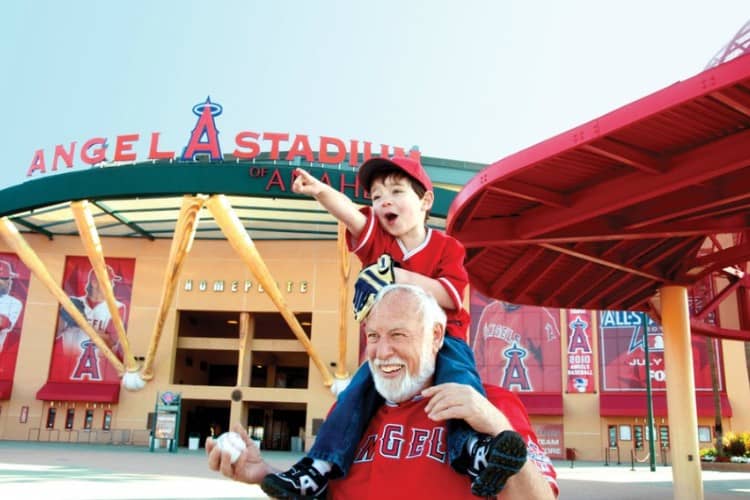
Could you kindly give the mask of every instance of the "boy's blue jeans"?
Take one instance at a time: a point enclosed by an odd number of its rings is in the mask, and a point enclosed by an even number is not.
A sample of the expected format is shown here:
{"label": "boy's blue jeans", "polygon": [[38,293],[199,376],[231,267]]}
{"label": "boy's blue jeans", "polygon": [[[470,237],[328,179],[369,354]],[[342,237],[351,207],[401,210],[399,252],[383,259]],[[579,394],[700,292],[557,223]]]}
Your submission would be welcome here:
{"label": "boy's blue jeans", "polygon": [[[339,470],[334,469],[333,477],[339,477],[347,474],[362,436],[370,420],[384,400],[376,391],[369,366],[366,362],[358,369],[347,388],[340,394],[336,404],[319,430],[314,444],[307,456],[316,459],[324,460],[337,466]],[[438,353],[435,370],[435,385],[450,382],[469,385],[482,394],[486,395],[476,368],[473,354],[466,342],[446,334],[443,346]],[[451,464],[460,456],[468,439],[477,433],[462,420],[449,420],[447,424],[448,434],[448,454]]]}

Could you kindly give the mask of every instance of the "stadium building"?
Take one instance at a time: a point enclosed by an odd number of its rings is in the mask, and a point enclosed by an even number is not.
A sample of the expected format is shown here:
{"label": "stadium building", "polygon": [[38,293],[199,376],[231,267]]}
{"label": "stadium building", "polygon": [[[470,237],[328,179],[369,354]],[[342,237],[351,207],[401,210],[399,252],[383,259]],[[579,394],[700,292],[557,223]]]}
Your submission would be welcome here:
{"label": "stadium building", "polygon": [[[337,222],[314,202],[291,193],[294,168],[303,167],[362,204],[370,202],[356,180],[357,165],[372,155],[420,155],[419,151],[348,139],[238,130],[231,145],[220,144],[217,131],[222,105],[207,99],[194,107],[181,154],[159,143],[159,132],[88,138],[31,153],[27,181],[0,192],[0,439],[190,446],[241,421],[265,449],[286,450],[309,447],[334,398],[330,388],[357,370],[362,350],[359,327],[350,316],[351,295],[359,264],[344,251]],[[670,367],[680,361],[694,383],[686,389],[695,406],[695,434],[701,447],[710,447],[717,431],[750,431],[748,256],[746,204],[750,190],[750,57],[739,57],[489,166],[420,156],[437,189],[429,226],[450,232],[467,246],[467,267],[473,282],[465,303],[472,316],[470,342],[484,381],[518,391],[550,456],[565,459],[567,449],[588,460],[644,460],[651,438],[661,461],[670,462],[675,426],[682,424],[669,409]],[[672,336],[664,308],[673,287],[685,290],[692,331],[683,354],[670,357]]]}

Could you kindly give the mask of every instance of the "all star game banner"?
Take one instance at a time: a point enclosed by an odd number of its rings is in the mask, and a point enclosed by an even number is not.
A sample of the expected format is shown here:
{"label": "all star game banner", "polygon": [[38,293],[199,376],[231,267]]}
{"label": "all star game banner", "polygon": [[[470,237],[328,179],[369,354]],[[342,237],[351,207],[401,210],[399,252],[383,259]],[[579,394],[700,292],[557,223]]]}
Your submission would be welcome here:
{"label": "all star game banner", "polygon": [[[599,325],[601,357],[601,386],[603,391],[646,391],[646,373],[644,344],[648,341],[652,390],[663,392],[666,388],[666,376],[664,354],[664,335],[661,325],[648,318],[647,333],[644,334],[641,321],[641,313],[626,311],[600,311],[599,316]],[[711,391],[710,366],[706,344],[709,338],[693,335],[691,339],[696,391]],[[717,367],[721,366],[716,352]],[[719,381],[723,380],[720,373]]]}
{"label": "all star game banner", "polygon": [[568,316],[567,379],[567,393],[593,393],[595,389],[594,385],[593,354],[591,330],[591,314],[589,310],[575,309],[569,309]]}
{"label": "all star game banner", "polygon": [[14,253],[0,253],[0,399],[9,399],[14,375],[24,317],[25,304],[27,299],[30,275],[30,271]]}
{"label": "all star game banner", "polygon": [[[119,383],[119,377],[116,370],[66,311],[60,306],[50,369],[49,381],[58,382],[98,382]],[[84,256],[68,256],[66,262],[63,277],[62,288],[91,325],[118,357],[122,359],[122,350],[109,309],[89,260]],[[128,313],[130,308],[135,262],[134,258],[105,258],[106,268],[113,289],[118,310],[127,331]]]}
{"label": "all star game banner", "polygon": [[500,386],[506,389],[519,392],[537,392],[560,393],[562,389],[561,366],[560,310],[541,307],[518,305],[488,298],[477,292],[471,292],[471,322],[470,339],[480,376],[484,382]]}

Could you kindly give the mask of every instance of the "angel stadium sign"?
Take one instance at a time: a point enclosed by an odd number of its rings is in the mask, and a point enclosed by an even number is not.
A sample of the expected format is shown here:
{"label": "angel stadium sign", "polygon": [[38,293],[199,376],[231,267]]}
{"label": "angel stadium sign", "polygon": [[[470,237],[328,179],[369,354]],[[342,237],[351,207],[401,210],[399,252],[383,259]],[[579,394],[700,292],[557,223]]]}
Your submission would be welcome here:
{"label": "angel stadium sign", "polygon": [[[133,134],[117,135],[112,142],[106,137],[93,137],[81,142],[73,141],[67,144],[58,144],[51,150],[39,149],[35,151],[27,171],[27,178],[75,168],[76,163],[91,167],[115,165],[149,160],[154,161],[170,161],[193,162],[200,158],[206,158],[210,161],[224,161],[224,156],[215,120],[223,111],[222,106],[208,98],[192,107],[192,111],[198,117],[185,145],[180,152],[164,148],[160,143],[160,132],[153,132],[149,135]],[[352,139],[348,140],[322,135],[315,142],[308,135],[277,132],[259,132],[244,130],[235,134],[230,154],[237,160],[253,160],[266,151],[270,160],[283,160],[291,162],[299,159],[311,163],[334,165],[347,163],[350,167],[355,167],[372,156],[410,155],[419,158],[419,152],[415,150],[406,153],[403,148],[381,145],[375,148],[371,142]],[[138,148],[144,150],[147,145],[148,154],[139,158]]]}

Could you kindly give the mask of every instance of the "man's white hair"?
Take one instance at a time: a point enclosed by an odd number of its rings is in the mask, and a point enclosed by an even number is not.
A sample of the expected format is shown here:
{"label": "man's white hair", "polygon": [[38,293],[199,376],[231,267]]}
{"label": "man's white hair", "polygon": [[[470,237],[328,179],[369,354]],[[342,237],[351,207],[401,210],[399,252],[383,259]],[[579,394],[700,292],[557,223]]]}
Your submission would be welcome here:
{"label": "man's white hair", "polygon": [[393,284],[383,287],[376,296],[374,308],[384,297],[394,292],[401,291],[411,295],[417,299],[418,303],[418,308],[414,311],[422,321],[423,326],[430,332],[435,324],[440,324],[445,329],[447,320],[446,313],[434,297],[419,286],[408,284]]}

